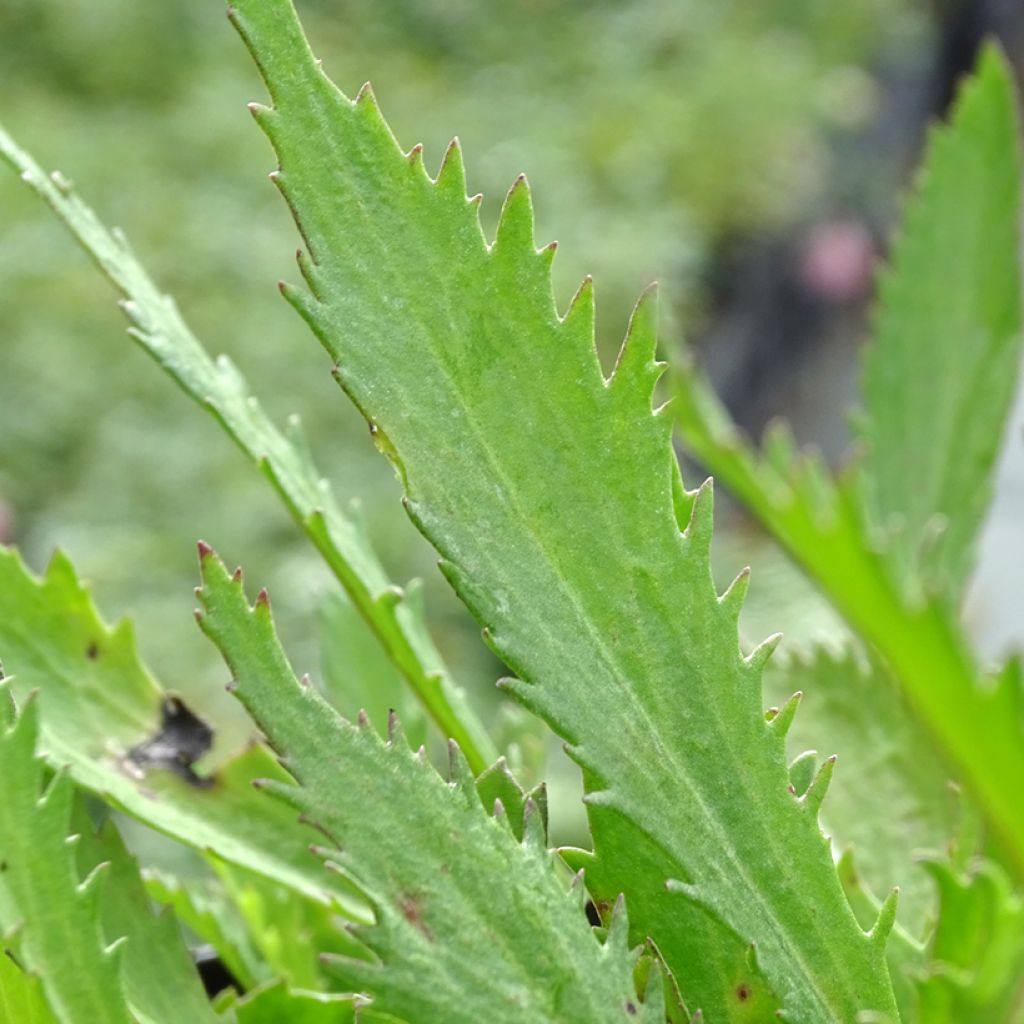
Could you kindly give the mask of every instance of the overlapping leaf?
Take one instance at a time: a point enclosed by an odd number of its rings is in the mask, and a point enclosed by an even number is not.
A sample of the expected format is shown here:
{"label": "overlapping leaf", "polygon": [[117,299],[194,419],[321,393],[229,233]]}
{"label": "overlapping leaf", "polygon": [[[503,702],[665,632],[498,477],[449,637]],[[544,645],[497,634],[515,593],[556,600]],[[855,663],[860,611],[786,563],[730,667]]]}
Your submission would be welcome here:
{"label": "overlapping leaf", "polygon": [[0,127],[0,156],[21,174],[22,179],[45,200],[125,298],[122,307],[133,326],[130,333],[189,396],[210,410],[242,451],[264,470],[294,519],[323,556],[445,737],[456,737],[476,771],[482,771],[497,755],[490,738],[448,673],[427,632],[418,603],[389,581],[357,514],[345,514],[314,463],[296,417],[291,420],[287,435],[280,432],[263,412],[239,370],[224,356],[214,362],[186,325],[172,300],[160,291],[135,258],[122,233],[108,231],[57,172],[49,177]]}
{"label": "overlapping leaf", "polygon": [[786,742],[790,759],[804,757],[805,767],[818,759],[805,757],[825,735],[838,759],[835,777],[821,815],[827,831],[840,847],[853,846],[859,871],[874,892],[884,894],[896,885],[900,886],[899,920],[917,940],[925,939],[936,913],[933,880],[917,861],[921,854],[944,852],[959,831],[958,799],[949,783],[948,771],[926,734],[904,704],[892,680],[878,662],[847,647],[840,652],[819,648],[771,666],[766,674],[766,695],[782,704],[795,690],[804,693],[800,710]]}
{"label": "overlapping leaf", "polygon": [[[983,680],[951,609],[955,592],[929,595],[942,575],[962,583],[962,565],[984,504],[991,459],[988,453],[1002,431],[1005,406],[1000,388],[989,400],[979,393],[988,372],[976,349],[998,351],[1003,374],[1016,355],[1009,333],[1019,301],[1018,256],[1007,234],[1017,223],[1019,176],[1010,75],[1002,61],[989,52],[978,80],[964,90],[950,126],[934,138],[922,193],[914,202],[897,269],[888,278],[884,297],[900,308],[882,321],[886,332],[873,352],[872,415],[882,402],[902,403],[898,388],[881,397],[888,350],[895,345],[891,367],[903,369],[905,356],[892,324],[912,314],[903,295],[925,296],[939,310],[948,299],[956,311],[957,335],[943,335],[943,347],[959,342],[975,375],[949,411],[935,398],[929,413],[938,439],[948,438],[947,414],[964,415],[967,401],[978,422],[968,430],[970,445],[955,454],[942,445],[941,478],[913,488],[923,502],[899,510],[899,488],[876,487],[875,475],[895,472],[886,460],[906,459],[909,441],[899,436],[898,412],[891,410],[870,428],[876,453],[864,469],[855,465],[836,483],[818,457],[798,453],[785,428],[769,433],[759,454],[743,440],[694,365],[681,366],[678,420],[686,445],[752,511],[826,593],[855,630],[879,651],[925,730],[935,739],[955,778],[971,792],[1020,871],[1024,874],[1024,818],[1014,810],[1024,774],[1020,678],[1012,669],[991,680]],[[956,238],[966,228],[951,194],[963,192],[966,205],[992,230],[988,259],[999,261],[992,288],[971,299],[963,291],[979,283],[969,275],[953,287],[961,255]],[[914,520],[899,537],[885,536],[866,510],[865,494],[886,494],[885,518],[900,512]],[[946,541],[930,549],[920,533],[937,513],[951,517]],[[926,403],[927,382],[910,381],[916,404]],[[960,505],[948,507],[954,485],[962,488]],[[996,141],[1010,152],[990,160]],[[988,202],[995,202],[1006,223],[999,223]],[[944,363],[954,358],[945,352],[935,357]]]}
{"label": "overlapping leaf", "polygon": [[[568,740],[587,777],[590,805],[627,825],[606,830],[598,855],[618,866],[617,875],[675,902],[677,916],[703,920],[708,911],[750,944],[793,1021],[854,1020],[861,1011],[896,1016],[883,956],[887,917],[871,936],[860,930],[844,898],[815,815],[828,779],[825,771],[801,801],[789,794],[782,739],[788,714],[767,723],[760,702],[759,672],[770,645],[745,662],[739,651],[736,627],[743,585],[719,602],[710,579],[711,493],[706,487],[696,499],[685,534],[678,521],[694,500],[682,500],[670,439],[671,416],[650,408],[656,378],[652,299],[640,304],[613,378],[605,380],[594,349],[592,288],[585,282],[564,319],[556,312],[548,270],[554,247],[535,250],[529,189],[520,179],[509,194],[493,246],[486,246],[473,202],[467,202],[459,147],[450,147],[436,183],[425,173],[420,147],[401,153],[367,89],[352,103],[325,78],[309,51],[290,5],[284,0],[244,0],[233,15],[269,87],[275,107],[253,110],[279,155],[275,180],[294,212],[308,249],[300,264],[310,291],[285,290],[334,358],[337,376],[402,474],[410,515],[443,556],[442,569],[482,624],[491,646],[520,676],[506,686]],[[658,877],[636,877],[630,840],[640,833],[659,850]],[[677,977],[699,987],[703,970],[653,935]]]}
{"label": "overlapping leaf", "polygon": [[485,813],[470,769],[453,743],[452,782],[446,785],[427,761],[413,752],[393,725],[390,741],[383,741],[365,720],[356,726],[339,717],[313,688],[296,680],[275,635],[265,591],[250,609],[238,573],[233,579],[208,548],[202,551],[201,626],[220,648],[233,674],[232,688],[276,748],[298,785],[270,783],[272,790],[318,826],[326,837],[324,854],[367,893],[377,914],[375,923],[355,930],[378,960],[332,959],[346,986],[372,997],[371,1011],[408,1021],[491,1022],[549,1021],[553,1024],[641,1021],[660,1024],[664,1017],[660,979],[655,971],[644,1004],[635,996],[624,909],[620,907],[604,945],[598,943],[582,911],[582,885],[569,893],[554,872],[538,808],[530,801],[525,811],[526,835],[520,843],[507,823]]}
{"label": "overlapping leaf", "polygon": [[159,731],[165,695],[139,661],[132,629],[127,619],[111,629],[101,621],[90,598],[63,554],[56,554],[42,580],[28,573],[15,551],[0,548],[0,648],[15,693],[21,698],[37,688],[41,751],[55,768],[66,765],[75,781],[153,827],[199,849],[211,849],[226,860],[235,861],[318,900],[332,897],[354,914],[366,911],[349,887],[325,874],[308,853],[309,837],[283,809],[266,805],[251,788],[251,779],[280,771],[264,748],[253,747],[222,767],[207,786],[165,767],[135,765],[128,754]]}

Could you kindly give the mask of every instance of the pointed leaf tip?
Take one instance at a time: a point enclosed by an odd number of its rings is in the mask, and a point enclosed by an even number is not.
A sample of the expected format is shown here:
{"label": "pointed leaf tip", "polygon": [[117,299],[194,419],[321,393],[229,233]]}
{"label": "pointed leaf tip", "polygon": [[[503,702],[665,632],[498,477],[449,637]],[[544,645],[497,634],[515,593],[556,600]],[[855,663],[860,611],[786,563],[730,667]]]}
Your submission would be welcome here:
{"label": "pointed leaf tip", "polygon": [[779,632],[768,637],[763,641],[745,658],[745,662],[759,675],[782,640],[783,634]]}
{"label": "pointed leaf tip", "polygon": [[748,565],[742,569],[719,599],[719,603],[734,619],[738,619],[749,588],[751,571]]}
{"label": "pointed leaf tip", "polygon": [[533,253],[535,249],[534,234],[534,219],[531,193],[525,175],[520,174],[515,180],[505,199],[500,216],[492,252],[497,255],[506,255],[511,258],[524,252]]}
{"label": "pointed leaf tip", "polygon": [[805,792],[799,799],[806,811],[816,817],[824,800],[833,775],[834,768],[837,758],[835,754],[825,759],[811,781]]}
{"label": "pointed leaf tip", "polygon": [[713,531],[714,507],[713,478],[708,477],[697,490],[692,506],[689,524],[683,533],[683,537],[696,544],[705,557],[709,555]]}
{"label": "pointed leaf tip", "polygon": [[879,947],[884,947],[895,924],[900,890],[898,886],[892,889],[881,906],[876,922],[867,934],[870,940]]}
{"label": "pointed leaf tip", "polygon": [[794,720],[803,696],[802,691],[798,691],[793,694],[780,711],[776,710],[774,714],[766,716],[768,724],[780,742],[784,740]]}

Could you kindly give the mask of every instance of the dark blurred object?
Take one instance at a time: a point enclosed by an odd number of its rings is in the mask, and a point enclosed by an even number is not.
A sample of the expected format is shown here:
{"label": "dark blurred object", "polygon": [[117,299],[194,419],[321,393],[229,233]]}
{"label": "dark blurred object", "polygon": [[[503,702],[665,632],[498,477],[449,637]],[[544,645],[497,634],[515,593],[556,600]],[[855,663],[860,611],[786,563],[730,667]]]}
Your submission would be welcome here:
{"label": "dark blurred object", "polygon": [[940,29],[940,36],[932,88],[934,99],[933,108],[936,113],[943,113],[954,96],[957,82],[973,68],[979,49],[986,39],[993,38],[998,40],[1019,72],[1024,62],[1024,4],[1019,0],[934,0],[934,14]]}
{"label": "dark blurred object", "polygon": [[933,6],[934,32],[931,56],[917,65],[876,68],[876,79],[885,96],[875,121],[838,153],[832,210],[807,209],[805,225],[779,234],[755,238],[720,254],[711,277],[714,311],[699,339],[708,373],[738,423],[754,436],[759,435],[768,421],[781,414],[792,423],[798,441],[817,443],[834,460],[845,450],[848,437],[846,415],[856,395],[859,344],[866,334],[872,271],[897,210],[894,198],[916,163],[928,122],[945,112],[960,80],[974,67],[980,47],[988,38],[998,39],[1018,71],[1024,63],[1024,4],[1019,0],[940,0]]}

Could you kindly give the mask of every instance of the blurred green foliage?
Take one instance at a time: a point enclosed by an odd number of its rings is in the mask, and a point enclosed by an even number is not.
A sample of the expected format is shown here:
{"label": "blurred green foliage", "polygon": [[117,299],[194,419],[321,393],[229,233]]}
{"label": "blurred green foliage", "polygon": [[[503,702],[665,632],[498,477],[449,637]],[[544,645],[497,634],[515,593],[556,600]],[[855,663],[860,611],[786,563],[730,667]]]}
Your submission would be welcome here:
{"label": "blurred green foliage", "polygon": [[[299,6],[329,71],[352,94],[369,77],[404,148],[422,140],[432,167],[455,132],[463,140],[471,187],[483,191],[488,230],[516,172],[528,172],[538,207],[538,239],[561,238],[555,286],[563,306],[585,272],[597,277],[601,342],[609,350],[620,336],[635,294],[654,276],[667,284],[666,336],[702,321],[707,301],[702,282],[722,245],[780,228],[829,208],[842,175],[843,144],[877,116],[881,93],[872,69],[926,38],[924,14],[907,0],[792,0],[768,5],[761,0],[519,0],[496,5],[466,0],[313,0]],[[486,707],[497,672],[400,510],[396,487],[355,412],[335,394],[324,357],[272,287],[279,277],[295,278],[292,226],[265,175],[272,157],[243,107],[262,92],[216,1],[8,0],[0,8],[0,78],[5,84],[3,120],[44,161],[56,161],[106,220],[124,227],[139,254],[210,347],[237,360],[278,422],[297,409],[340,494],[363,498],[371,531],[396,579],[425,575],[428,605],[440,645],[462,679]],[[111,294],[55,224],[13,180],[0,184],[0,503],[0,528],[39,568],[56,543],[69,550],[107,613],[134,612],[144,653],[164,679],[222,722],[236,712],[220,696],[221,673],[188,620],[196,538],[202,536],[270,585],[297,667],[319,666],[315,608],[328,580],[265,484],[125,337]]]}

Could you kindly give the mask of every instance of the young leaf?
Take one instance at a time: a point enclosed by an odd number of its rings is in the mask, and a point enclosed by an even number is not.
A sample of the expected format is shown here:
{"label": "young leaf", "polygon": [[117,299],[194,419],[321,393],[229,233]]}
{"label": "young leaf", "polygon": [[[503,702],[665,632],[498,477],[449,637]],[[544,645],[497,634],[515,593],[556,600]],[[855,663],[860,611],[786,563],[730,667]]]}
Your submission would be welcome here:
{"label": "young leaf", "polygon": [[664,1009],[656,1002],[639,1003],[632,984],[632,961],[624,940],[625,911],[622,907],[604,946],[596,940],[577,901],[558,880],[546,847],[538,808],[528,803],[524,840],[518,841],[507,824],[483,811],[468,764],[452,744],[452,781],[447,786],[433,768],[409,748],[394,719],[389,742],[381,739],[365,720],[355,725],[339,717],[313,688],[296,680],[275,635],[265,590],[250,609],[239,578],[232,578],[208,548],[202,551],[199,625],[219,647],[233,674],[232,688],[276,749],[298,785],[270,784],[270,789],[323,831],[327,861],[355,881],[373,902],[376,923],[353,929],[380,961],[331,958],[346,987],[373,997],[372,1010],[408,1021],[491,1022],[548,1021],[559,1024],[664,1020]]}
{"label": "young leaf", "polygon": [[44,763],[35,754],[39,728],[38,701],[28,700],[17,713],[8,682],[0,689],[0,775],[5,789],[0,804],[0,926],[19,963],[41,978],[48,1004],[61,1024],[133,1024],[134,1018],[126,1002],[119,975],[118,951],[103,940],[100,922],[100,889],[103,871],[95,870],[83,881],[76,870],[74,848],[68,841],[74,785],[67,773],[59,772],[46,783]]}
{"label": "young leaf", "polygon": [[[484,627],[490,645],[520,676],[506,687],[566,738],[587,776],[590,806],[606,808],[661,847],[668,872],[634,882],[660,891],[683,915],[710,912],[750,944],[793,1021],[854,1020],[861,1011],[896,1016],[881,943],[862,933],[847,905],[812,808],[789,795],[781,736],[766,723],[760,702],[759,667],[769,648],[748,662],[739,653],[734,608],[717,600],[708,565],[711,524],[711,489],[683,501],[670,440],[671,416],[650,408],[656,376],[653,296],[640,301],[614,377],[604,380],[595,349],[588,287],[562,320],[556,312],[550,281],[551,247],[535,249],[530,191],[521,177],[508,194],[493,247],[485,245],[474,203],[467,200],[459,147],[450,147],[436,182],[425,173],[419,148],[402,154],[367,88],[352,103],[321,73],[288,0],[242,0],[232,14],[266,81],[275,106],[253,108],[281,163],[273,178],[294,212],[308,250],[299,264],[310,290],[284,289],[335,360],[338,380],[365,415],[404,479],[409,514],[442,555],[442,570]],[[601,856],[619,863],[624,880],[633,862],[628,832],[610,831]],[[677,978],[700,971],[654,934],[655,941]],[[677,515],[692,504],[691,525],[681,534]],[[663,893],[670,880],[679,897]]]}
{"label": "young leaf", "polygon": [[56,553],[42,580],[30,575],[14,551],[0,548],[0,651],[12,678],[11,689],[21,698],[39,689],[40,751],[54,767],[67,765],[75,782],[160,831],[199,849],[210,849],[316,899],[334,898],[350,914],[366,913],[364,905],[340,879],[327,878],[307,852],[309,837],[283,808],[269,807],[251,787],[252,778],[280,772],[265,748],[253,747],[219,769],[214,784],[203,785],[190,766],[178,763],[173,742],[164,761],[141,762],[130,753],[158,737],[169,699],[139,661],[131,625],[126,619],[111,629],[101,621],[90,597],[64,555]]}
{"label": "young leaf", "polygon": [[241,450],[265,472],[292,516],[322,555],[444,736],[457,739],[475,771],[481,772],[498,756],[491,739],[449,674],[424,625],[421,609],[388,579],[357,514],[345,515],[313,461],[296,417],[285,434],[278,430],[264,413],[239,370],[224,356],[214,362],[186,325],[172,300],[160,291],[135,258],[121,232],[108,231],[59,174],[48,176],[0,127],[0,156],[19,172],[23,180],[46,201],[125,299],[121,306],[132,325],[130,334],[193,400],[209,409]]}
{"label": "young leaf", "polygon": [[905,210],[903,230],[880,281],[874,340],[865,353],[863,383],[864,412],[859,429],[867,449],[864,467],[872,520],[889,534],[891,560],[910,593],[941,588],[958,597],[972,564],[973,543],[991,497],[991,478],[1018,377],[1021,341],[1020,195],[1022,171],[1014,78],[997,47],[989,46],[958,97],[950,125],[934,130],[921,176]]}

